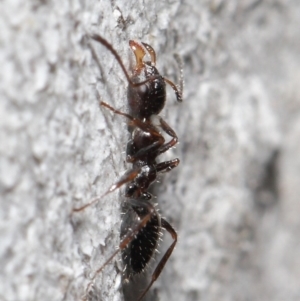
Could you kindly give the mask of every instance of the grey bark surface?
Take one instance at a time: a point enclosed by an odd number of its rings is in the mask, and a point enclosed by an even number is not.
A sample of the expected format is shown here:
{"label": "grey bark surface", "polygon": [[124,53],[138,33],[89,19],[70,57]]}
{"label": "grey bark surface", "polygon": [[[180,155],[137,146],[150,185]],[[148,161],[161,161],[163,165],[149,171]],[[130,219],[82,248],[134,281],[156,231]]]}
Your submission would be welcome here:
{"label": "grey bark surface", "polygon": [[[167,103],[162,115],[177,133],[181,143],[161,157],[161,161],[179,157],[182,163],[171,172],[162,176],[154,189],[162,214],[177,230],[179,238],[175,251],[146,300],[202,300],[209,301],[300,300],[299,230],[300,194],[300,35],[300,2],[295,0],[195,1],[45,1],[7,0],[0,3],[0,66],[0,232],[0,300],[16,301],[35,300],[123,300],[121,273],[122,266],[118,256],[98,275],[88,295],[86,290],[90,277],[114,251],[119,242],[121,189],[110,194],[96,204],[79,213],[72,213],[72,209],[80,206],[105,192],[130,166],[125,164],[125,152],[128,135],[125,120],[98,106],[100,99],[121,110],[126,111],[126,79],[115,59],[107,49],[88,38],[89,33],[98,33],[113,44],[130,70],[133,60],[128,45],[129,38],[150,43],[157,52],[158,68],[163,75],[177,83],[179,71],[172,54],[177,53],[183,58],[185,79],[184,102],[177,104],[172,89],[168,89]],[[161,255],[172,241],[166,232],[160,248]]]}

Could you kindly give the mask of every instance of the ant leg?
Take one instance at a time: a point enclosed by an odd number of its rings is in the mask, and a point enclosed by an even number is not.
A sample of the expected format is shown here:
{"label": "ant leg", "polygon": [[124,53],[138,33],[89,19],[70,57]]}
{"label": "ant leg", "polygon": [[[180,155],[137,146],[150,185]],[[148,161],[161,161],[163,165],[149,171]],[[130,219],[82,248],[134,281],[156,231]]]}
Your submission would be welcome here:
{"label": "ant leg", "polygon": [[114,108],[105,102],[101,101],[100,104],[100,105],[105,107],[112,111],[112,112],[116,114],[121,115],[129,119],[131,123],[131,125],[135,126],[139,128],[145,132],[149,133],[153,136],[159,137],[163,137],[161,135],[155,128],[152,124],[143,122],[140,119],[133,117],[130,115],[120,111]]}
{"label": "ant leg", "polygon": [[171,81],[166,78],[164,78],[164,81],[171,86],[174,91],[178,102],[182,102],[183,98],[183,87],[184,83],[183,72],[183,64],[182,60],[178,54],[175,54],[174,56],[177,62],[179,67],[180,73],[179,87],[177,86]]}
{"label": "ant leg", "polygon": [[162,145],[158,151],[157,155],[159,155],[165,152],[171,148],[178,143],[178,138],[174,130],[160,117],[160,124],[162,128],[168,135],[172,137],[172,138],[169,142]]}
{"label": "ant leg", "polygon": [[138,299],[138,301],[141,301],[142,299],[143,298],[160,275],[164,267],[172,253],[177,242],[177,234],[175,230],[173,228],[165,219],[161,218],[161,227],[165,229],[172,237],[174,241],[173,242],[169,248],[168,248],[163,257],[158,264],[153,273],[150,282]]}
{"label": "ant leg", "polygon": [[82,206],[83,207],[75,208],[74,207],[73,212],[77,212],[81,211],[90,206],[96,203],[103,198],[103,197],[119,188],[125,184],[134,180],[140,171],[142,169],[138,168],[133,169],[129,170],[115,183],[103,194],[101,196],[94,199],[90,202]]}
{"label": "ant leg", "polygon": [[174,91],[178,102],[182,102],[182,93],[173,82],[165,78],[164,77],[164,81],[170,85]]}
{"label": "ant leg", "polygon": [[[122,112],[114,108],[101,100],[100,105],[101,105],[109,109],[116,114],[121,115],[127,118],[131,121],[131,124],[139,128],[143,131],[149,133],[151,136],[156,138],[155,142],[148,146],[140,149],[134,154],[132,150],[134,146],[129,142],[127,146],[127,157],[126,162],[131,163],[137,159],[158,149],[159,149],[158,154],[164,152],[171,147],[177,143],[178,139],[175,133],[169,126],[166,122],[161,119],[161,125],[165,132],[171,136],[175,138],[170,142],[166,145],[172,144],[170,146],[166,146],[166,150],[160,151],[161,146],[162,147],[165,140],[163,137],[156,129],[152,124],[143,122],[139,119],[135,118],[128,114]],[[172,141],[176,139],[176,142]]]}
{"label": "ant leg", "polygon": [[[141,126],[135,124],[144,131],[150,133],[153,137],[156,136],[157,140],[150,145],[146,147],[139,149],[139,151],[132,155],[127,155],[127,162],[134,162],[135,160],[136,159],[152,152],[155,152],[156,156],[157,156],[165,152],[177,144],[178,140],[178,138],[174,130],[168,125],[166,121],[163,120],[163,118],[159,117],[160,125],[163,131],[167,134],[173,138],[168,142],[164,144],[163,144],[165,140],[163,136],[150,124],[147,126],[147,124],[143,123],[143,127],[139,127]],[[127,149],[127,154],[133,153],[130,151],[131,143],[130,145],[130,141],[127,146],[130,149]]]}
{"label": "ant leg", "polygon": [[172,160],[159,163],[156,166],[156,171],[159,173],[163,173],[168,172],[174,168],[177,167],[180,162],[181,161],[177,158]]}
{"label": "ant leg", "polygon": [[128,199],[130,200],[127,200],[131,206],[136,207],[134,206],[141,208],[142,206],[147,213],[141,220],[122,240],[119,245],[117,249],[104,263],[101,267],[97,269],[95,273],[91,279],[91,281],[88,285],[86,291],[88,291],[93,282],[97,276],[104,268],[117,254],[128,246],[132,240],[134,240],[136,236],[145,225],[150,221],[153,216],[154,215],[159,216],[153,205],[147,202],[143,203],[137,200],[133,199]]}
{"label": "ant leg", "polygon": [[150,132],[152,136],[156,135],[157,140],[150,145],[146,147],[139,149],[140,150],[132,155],[131,156],[132,151],[130,151],[131,143],[130,145],[130,141],[127,146],[127,155],[127,162],[133,162],[138,158],[150,153],[151,152],[155,152],[157,156],[165,152],[177,144],[178,140],[178,138],[174,130],[160,117],[159,117],[161,128],[162,126],[163,131],[173,138],[168,142],[164,144],[163,144],[165,140],[163,136],[153,127],[150,124],[147,128],[147,125],[143,123],[144,127],[139,127],[146,132]]}
{"label": "ant leg", "polygon": [[179,90],[181,93],[181,97],[183,97],[184,78],[183,71],[183,62],[182,58],[179,54],[175,53],[174,56],[175,59],[178,65],[179,69]]}
{"label": "ant leg", "polygon": [[108,104],[102,101],[99,104],[111,110],[116,114],[121,115],[129,119],[133,125],[150,134],[158,139],[154,143],[144,148],[141,148],[138,152],[133,155],[127,155],[127,163],[134,162],[138,158],[153,151],[158,148],[157,156],[165,152],[178,143],[178,138],[174,130],[160,117],[160,124],[162,128],[168,135],[172,137],[171,141],[163,145],[164,140],[163,136],[160,134],[152,124],[142,122],[140,119],[135,118],[128,114],[122,112],[112,107]]}
{"label": "ant leg", "polygon": [[108,104],[102,101],[100,101],[100,105],[105,107],[111,110],[113,113],[124,116],[132,121],[133,121],[137,118],[135,118],[128,114],[122,112],[114,108]]}

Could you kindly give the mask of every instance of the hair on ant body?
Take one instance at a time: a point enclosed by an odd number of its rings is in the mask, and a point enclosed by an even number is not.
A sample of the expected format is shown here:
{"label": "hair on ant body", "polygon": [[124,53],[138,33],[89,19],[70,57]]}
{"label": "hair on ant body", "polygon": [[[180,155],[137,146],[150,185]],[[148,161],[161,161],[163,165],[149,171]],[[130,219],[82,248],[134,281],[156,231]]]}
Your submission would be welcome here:
{"label": "hair on ant body", "polygon": [[[136,64],[130,77],[119,55],[110,43],[99,35],[92,35],[91,38],[105,46],[115,57],[128,81],[128,88],[127,93],[129,113],[124,113],[101,101],[100,105],[119,115],[125,117],[128,121],[128,128],[130,135],[126,151],[126,161],[133,166],[101,196],[81,207],[73,209],[77,213],[97,202],[103,197],[126,184],[125,199],[121,206],[122,214],[122,220],[120,237],[121,241],[117,249],[94,274],[89,285],[88,289],[96,277],[113,258],[120,252],[124,266],[124,278],[129,281],[135,275],[144,271],[155,252],[161,233],[161,229],[165,229],[171,236],[173,241],[153,271],[150,282],[137,299],[138,301],[142,300],[145,295],[159,276],[172,253],[177,241],[177,233],[167,221],[160,216],[151,200],[152,196],[149,191],[149,187],[157,178],[158,174],[168,172],[177,166],[180,162],[178,158],[162,162],[157,162],[157,157],[176,145],[178,139],[175,132],[159,114],[164,107],[166,100],[166,84],[170,85],[175,92],[178,101],[182,102],[182,90],[183,84],[182,75],[179,89],[174,83],[160,75],[156,67],[156,54],[153,48],[145,43],[140,44],[134,41],[129,41],[129,45],[135,56]],[[171,139],[167,143],[161,132],[166,133]],[[152,122],[152,116],[156,116],[158,120],[158,126]],[[151,61],[143,60],[148,52]]]}

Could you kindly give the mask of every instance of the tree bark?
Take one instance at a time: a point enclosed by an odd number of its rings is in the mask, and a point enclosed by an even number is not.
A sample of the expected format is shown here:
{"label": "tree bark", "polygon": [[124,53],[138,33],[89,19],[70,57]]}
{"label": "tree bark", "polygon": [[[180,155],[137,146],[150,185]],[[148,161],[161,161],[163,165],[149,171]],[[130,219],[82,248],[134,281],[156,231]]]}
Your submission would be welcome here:
{"label": "tree bark", "polygon": [[[184,103],[178,104],[172,89],[168,89],[167,104],[161,115],[179,136],[180,144],[159,158],[164,161],[177,157],[182,161],[178,167],[160,178],[160,183],[153,187],[161,213],[177,230],[179,238],[176,248],[160,277],[147,296],[147,300],[246,300],[298,300],[300,293],[299,231],[300,131],[300,94],[299,90],[300,50],[299,28],[300,24],[300,5],[298,1],[269,0],[221,1],[77,1],[62,2],[7,0],[0,4],[1,43],[0,60],[2,68],[0,84],[0,207],[1,251],[0,300],[124,300],[120,257],[116,256],[96,278],[90,290],[86,292],[91,277],[119,245],[120,205],[124,197],[124,189],[108,194],[96,204],[76,214],[72,211],[101,195],[130,167],[125,161],[126,144],[129,138],[125,119],[99,106],[100,99],[123,111],[127,110],[127,80],[112,53],[88,37],[93,33],[99,34],[113,44],[130,72],[133,60],[127,40],[134,39],[148,43],[156,50],[158,70],[164,76],[178,83],[178,67],[172,55],[178,53],[184,61]],[[172,241],[166,232],[159,250],[162,255]],[[159,259],[159,255],[147,272],[150,276]],[[132,301],[143,287],[137,286],[132,297]]]}

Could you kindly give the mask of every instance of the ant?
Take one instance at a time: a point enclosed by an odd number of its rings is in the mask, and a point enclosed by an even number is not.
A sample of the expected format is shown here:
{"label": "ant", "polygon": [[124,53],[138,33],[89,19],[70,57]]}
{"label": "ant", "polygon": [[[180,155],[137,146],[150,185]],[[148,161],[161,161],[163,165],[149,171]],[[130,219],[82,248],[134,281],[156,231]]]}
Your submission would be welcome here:
{"label": "ant", "polygon": [[[150,282],[139,297],[138,301],[142,300],[161,273],[165,265],[172,253],[177,242],[177,233],[173,228],[157,211],[151,201],[152,196],[148,191],[149,187],[156,179],[159,173],[168,172],[177,166],[180,162],[178,158],[158,163],[156,158],[177,144],[178,140],[176,133],[159,115],[164,107],[166,99],[166,83],[172,87],[176,95],[177,101],[181,102],[183,85],[182,74],[182,68],[179,88],[171,81],[161,76],[156,68],[156,54],[153,48],[145,43],[140,44],[130,39],[129,45],[135,55],[136,63],[131,77],[129,75],[119,55],[110,43],[100,36],[95,34],[90,37],[104,46],[115,56],[129,83],[127,93],[129,109],[129,114],[119,111],[101,100],[100,105],[110,110],[115,114],[128,118],[128,129],[130,133],[130,139],[127,144],[126,161],[132,164],[132,168],[128,171],[101,196],[81,207],[73,209],[77,213],[97,202],[106,195],[126,184],[125,195],[126,199],[122,204],[122,210],[121,241],[117,249],[94,274],[88,288],[96,277],[103,269],[120,251],[124,265],[124,276],[127,281],[135,275],[144,271],[155,252],[161,233],[161,229],[165,229],[171,236],[173,241],[154,270]],[[172,138],[166,143],[161,130]],[[151,61],[143,61],[147,51]],[[154,124],[153,117],[157,117],[158,125]]]}

